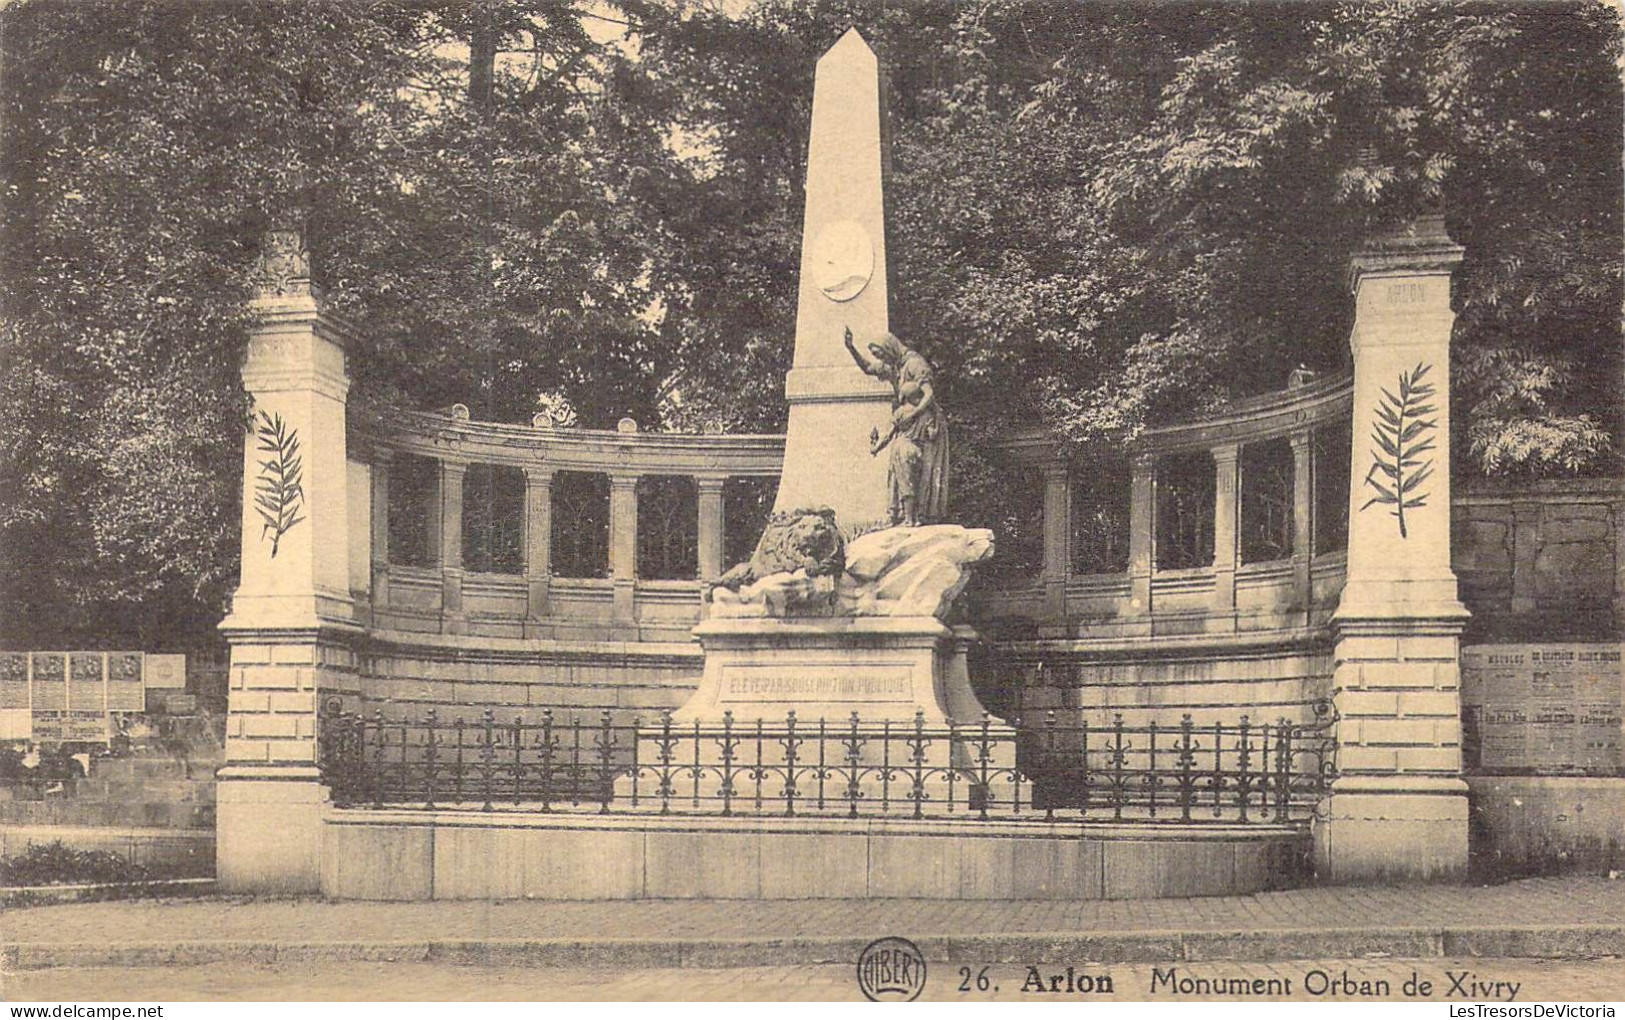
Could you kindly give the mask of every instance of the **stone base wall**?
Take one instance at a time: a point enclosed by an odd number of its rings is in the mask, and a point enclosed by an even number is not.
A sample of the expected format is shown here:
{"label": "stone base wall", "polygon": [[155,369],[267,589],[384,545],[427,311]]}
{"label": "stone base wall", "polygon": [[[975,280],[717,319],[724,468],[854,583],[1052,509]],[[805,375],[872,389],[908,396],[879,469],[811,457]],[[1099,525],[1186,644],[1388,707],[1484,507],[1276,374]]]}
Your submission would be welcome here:
{"label": "stone base wall", "polygon": [[907,898],[1064,900],[1237,895],[1301,884],[1307,849],[1306,833],[1276,826],[1119,826],[1082,831],[1076,826],[772,819],[684,818],[680,827],[669,820],[509,813],[329,810],[324,821],[322,892],[329,897],[377,900],[482,899],[542,899],[546,900]]}
{"label": "stone base wall", "polygon": [[374,632],[361,653],[356,698],[346,698],[346,710],[372,713],[381,708],[387,718],[420,718],[432,707],[440,719],[478,719],[488,707],[505,723],[517,717],[528,723],[539,723],[544,709],[551,709],[557,721],[572,714],[595,721],[607,710],[617,724],[631,724],[637,717],[652,722],[662,710],[679,708],[696,687],[704,664],[698,643],[570,642]]}
{"label": "stone base wall", "polygon": [[1143,643],[1138,650],[1095,650],[1082,645],[1056,642],[1012,642],[993,645],[972,662],[972,681],[989,709],[1000,715],[1021,714],[1026,721],[1037,722],[1053,710],[1058,724],[1109,725],[1119,713],[1127,725],[1176,723],[1188,712],[1195,724],[1236,723],[1244,713],[1255,723],[1274,722],[1282,718],[1298,723],[1317,719],[1316,706],[1330,698],[1332,665],[1330,648],[1305,640],[1296,647],[1245,645],[1180,648],[1176,645]]}
{"label": "stone base wall", "polygon": [[1492,880],[1529,875],[1578,872],[1597,873],[1625,869],[1625,778],[1468,776],[1472,875],[1479,880]]}

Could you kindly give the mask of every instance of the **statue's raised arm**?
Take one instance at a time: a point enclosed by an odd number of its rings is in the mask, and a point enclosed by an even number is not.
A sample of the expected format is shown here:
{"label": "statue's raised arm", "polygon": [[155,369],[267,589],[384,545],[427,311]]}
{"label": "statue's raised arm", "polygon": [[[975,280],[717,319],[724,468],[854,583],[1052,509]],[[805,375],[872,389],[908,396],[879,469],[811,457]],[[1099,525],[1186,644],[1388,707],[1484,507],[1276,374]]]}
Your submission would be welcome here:
{"label": "statue's raised arm", "polygon": [[885,364],[878,359],[872,361],[865,358],[855,345],[855,338],[849,326],[844,328],[844,345],[857,366],[864,373],[877,378],[887,379],[891,378],[885,370]]}

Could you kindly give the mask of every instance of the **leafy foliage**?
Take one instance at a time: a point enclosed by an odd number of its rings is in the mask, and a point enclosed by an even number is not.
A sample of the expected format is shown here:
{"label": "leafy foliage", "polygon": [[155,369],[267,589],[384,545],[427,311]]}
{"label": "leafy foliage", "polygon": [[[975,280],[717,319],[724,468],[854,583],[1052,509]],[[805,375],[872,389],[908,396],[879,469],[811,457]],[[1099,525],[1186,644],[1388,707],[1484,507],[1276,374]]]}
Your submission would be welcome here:
{"label": "leafy foliage", "polygon": [[1428,494],[1422,487],[1433,472],[1434,458],[1423,455],[1436,450],[1435,439],[1427,434],[1437,430],[1438,406],[1425,402],[1437,396],[1433,383],[1422,381],[1432,366],[1420,363],[1413,369],[1399,375],[1397,396],[1386,388],[1382,389],[1383,399],[1376,407],[1370,438],[1377,448],[1372,451],[1373,462],[1364,482],[1378,493],[1360,507],[1361,512],[1373,505],[1392,506],[1401,538],[1408,538],[1405,511],[1425,507]]}
{"label": "leafy foliage", "polygon": [[249,329],[244,280],[267,224],[294,209],[304,214],[315,275],[331,306],[358,324],[351,412],[467,403],[481,419],[529,420],[537,392],[564,394],[589,428],[627,416],[672,429],[773,431],[783,424],[782,377],[790,362],[807,122],[815,57],[855,24],[886,59],[892,134],[888,245],[894,326],[939,369],[961,456],[960,503],[1011,495],[973,454],[991,433],[1038,426],[1081,444],[1107,443],[1280,381],[1298,363],[1334,370],[1347,358],[1346,257],[1369,232],[1441,203],[1468,258],[1457,275],[1453,407],[1458,464],[1527,475],[1618,469],[1621,283],[1621,14],[1605,2],[1278,4],[759,0],[747,6],[534,0],[493,3],[319,0],[184,4],[155,0],[24,0],[0,10],[0,108],[8,128],[0,155],[0,328],[7,370],[0,374],[0,537],[11,556],[0,634],[23,643],[76,644],[75,634],[151,647],[158,635],[210,629],[234,580],[242,429],[251,417],[237,374]]}
{"label": "leafy foliage", "polygon": [[[654,416],[664,353],[649,322],[643,234],[622,196],[643,144],[611,129],[597,54],[616,45],[620,7],[543,2],[483,5],[301,0],[296,17],[279,1],[184,5],[156,0],[31,1],[0,10],[0,102],[7,129],[0,158],[0,327],[7,371],[0,373],[0,538],[10,554],[0,625],[6,641],[38,645],[114,642],[149,648],[213,631],[236,573],[243,428],[251,419],[238,374],[250,324],[246,278],[267,224],[292,209],[303,211],[316,274],[332,307],[363,325],[350,355],[352,414],[395,402],[418,407],[465,401],[482,417],[528,420],[536,391],[568,391],[587,425]],[[477,26],[498,43],[488,102],[470,101],[466,41]]]}
{"label": "leafy foliage", "polygon": [[701,11],[647,24],[639,73],[668,105],[643,111],[701,141],[668,188],[692,196],[665,225],[684,240],[671,267],[683,276],[683,303],[664,326],[682,338],[685,409],[696,423],[724,427],[780,420],[739,406],[779,407],[774,385],[789,357],[798,192],[810,74],[786,84],[785,66],[805,67],[851,23],[882,51],[889,69],[893,138],[889,245],[894,325],[942,371],[947,406],[974,445],[983,433],[1040,424],[1079,443],[1115,443],[1147,426],[1280,384],[1296,364],[1334,371],[1347,363],[1347,256],[1371,232],[1441,204],[1469,257],[1457,276],[1458,350],[1507,346],[1592,386],[1548,388],[1544,409],[1483,407],[1472,392],[1453,403],[1476,442],[1459,450],[1464,465],[1489,473],[1611,470],[1620,427],[1618,315],[1621,293],[1619,12],[1602,4],[1057,4],[1018,0],[877,7],[829,0],[760,0],[738,19]]}
{"label": "leafy foliage", "polygon": [[288,427],[280,414],[271,415],[260,410],[257,433],[258,451],[272,455],[260,461],[260,474],[256,482],[255,506],[262,521],[262,539],[269,536],[271,543],[271,558],[276,558],[281,537],[306,518],[298,515],[303,501],[302,467],[297,430]]}

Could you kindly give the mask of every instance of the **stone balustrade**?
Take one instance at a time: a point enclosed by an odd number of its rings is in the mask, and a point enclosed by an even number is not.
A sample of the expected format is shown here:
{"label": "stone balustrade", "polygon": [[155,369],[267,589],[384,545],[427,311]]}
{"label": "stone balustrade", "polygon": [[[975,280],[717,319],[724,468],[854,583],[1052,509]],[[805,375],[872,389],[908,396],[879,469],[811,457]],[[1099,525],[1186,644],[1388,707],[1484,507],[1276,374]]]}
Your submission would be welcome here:
{"label": "stone balustrade", "polygon": [[[472,420],[455,408],[449,413],[396,413],[357,425],[350,438],[352,522],[368,521],[350,546],[352,594],[367,624],[378,629],[502,637],[597,641],[684,641],[701,614],[701,585],[721,574],[732,555],[749,555],[736,535],[760,533],[784,457],[782,435],[676,435],[641,433],[627,420],[616,431],[535,427]],[[725,493],[745,482],[731,516]]]}
{"label": "stone balustrade", "polygon": [[1347,373],[1316,380],[1296,372],[1289,388],[1240,401],[1188,423],[1147,431],[1116,463],[1067,460],[1053,439],[1040,433],[1017,437],[1003,451],[1016,470],[1042,478],[1041,554],[1024,574],[1005,575],[986,599],[990,618],[1035,620],[1040,637],[1118,639],[1292,629],[1325,623],[1338,601],[1346,550],[1352,386]]}
{"label": "stone balustrade", "polygon": [[[374,628],[420,632],[592,640],[683,640],[701,614],[700,587],[749,551],[783,462],[782,435],[671,435],[622,430],[552,429],[472,420],[449,413],[401,412],[355,425],[350,441],[352,481],[351,587],[360,611]],[[1318,380],[1298,378],[1284,390],[1234,403],[1197,421],[1148,431],[1116,465],[1069,461],[1050,437],[1018,436],[1003,451],[1016,469],[1039,477],[1041,536],[1027,569],[1006,567],[984,599],[987,620],[1037,620],[1040,637],[1120,639],[1294,629],[1325,624],[1341,589],[1347,529],[1350,378],[1345,374]],[[504,566],[465,545],[467,515],[500,516],[505,506],[512,555]],[[723,493],[734,482],[758,482],[768,497],[731,513]],[[505,503],[485,489],[471,493],[469,478],[492,469],[509,471]],[[409,459],[417,461],[417,503],[390,492]],[[409,556],[391,547],[391,534],[413,533],[402,514],[418,514],[418,543]],[[1001,535],[1001,556],[1021,545]]]}

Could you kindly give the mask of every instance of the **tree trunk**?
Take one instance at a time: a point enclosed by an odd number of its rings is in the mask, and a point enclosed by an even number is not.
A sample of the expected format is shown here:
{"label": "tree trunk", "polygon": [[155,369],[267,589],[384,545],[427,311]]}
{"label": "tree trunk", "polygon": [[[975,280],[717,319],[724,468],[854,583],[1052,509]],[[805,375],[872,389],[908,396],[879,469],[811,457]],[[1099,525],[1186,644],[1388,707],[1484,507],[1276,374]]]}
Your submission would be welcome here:
{"label": "tree trunk", "polygon": [[497,50],[497,38],[490,11],[481,7],[475,11],[475,17],[470,37],[469,101],[472,107],[482,112],[489,110],[493,99],[494,66]]}

